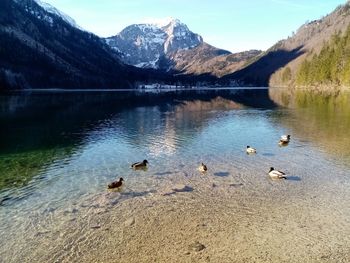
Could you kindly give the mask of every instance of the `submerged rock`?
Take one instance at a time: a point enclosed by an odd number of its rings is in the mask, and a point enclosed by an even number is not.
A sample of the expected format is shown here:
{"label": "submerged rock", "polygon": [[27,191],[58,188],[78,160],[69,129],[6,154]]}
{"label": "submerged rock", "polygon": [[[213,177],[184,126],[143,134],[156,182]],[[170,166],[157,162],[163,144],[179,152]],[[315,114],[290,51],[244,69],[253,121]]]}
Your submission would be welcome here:
{"label": "submerged rock", "polygon": [[196,242],[190,245],[189,246],[189,250],[191,250],[197,252],[204,250],[206,248],[205,245],[201,244],[200,242],[196,241]]}
{"label": "submerged rock", "polygon": [[170,188],[164,189],[164,190],[160,192],[160,194],[165,196],[167,195],[171,195],[176,193],[185,192],[192,192],[193,190],[194,189],[190,186],[181,184],[178,184]]}
{"label": "submerged rock", "polygon": [[171,189],[174,191],[177,192],[189,192],[193,191],[193,188],[187,185],[177,185]]}
{"label": "submerged rock", "polygon": [[124,222],[124,225],[128,227],[134,225],[135,223],[135,218],[133,217],[131,218],[130,218]]}

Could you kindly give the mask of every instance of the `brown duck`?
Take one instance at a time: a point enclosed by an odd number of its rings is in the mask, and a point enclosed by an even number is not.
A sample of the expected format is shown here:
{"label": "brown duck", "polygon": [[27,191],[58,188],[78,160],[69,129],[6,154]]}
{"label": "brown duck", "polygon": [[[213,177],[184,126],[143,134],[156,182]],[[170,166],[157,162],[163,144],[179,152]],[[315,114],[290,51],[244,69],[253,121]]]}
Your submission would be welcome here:
{"label": "brown duck", "polygon": [[108,185],[108,189],[120,188],[122,185],[123,180],[124,182],[123,178],[120,178],[119,181],[115,181],[109,184]]}

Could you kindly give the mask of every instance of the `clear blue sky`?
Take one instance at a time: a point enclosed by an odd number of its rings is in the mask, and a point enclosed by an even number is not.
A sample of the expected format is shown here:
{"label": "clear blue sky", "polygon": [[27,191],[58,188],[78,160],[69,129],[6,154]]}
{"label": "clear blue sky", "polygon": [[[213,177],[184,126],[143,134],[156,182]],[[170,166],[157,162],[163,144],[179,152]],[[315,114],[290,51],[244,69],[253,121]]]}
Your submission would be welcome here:
{"label": "clear blue sky", "polygon": [[334,10],[337,6],[346,2],[345,0],[42,0],[51,4],[75,19],[78,24],[85,29],[103,37],[115,35],[125,27],[132,24],[169,17],[177,18],[186,24],[192,31],[201,35],[206,42],[220,48],[226,49],[232,52],[236,52],[251,49],[260,49],[265,50],[278,41],[289,36],[308,20],[318,19]]}

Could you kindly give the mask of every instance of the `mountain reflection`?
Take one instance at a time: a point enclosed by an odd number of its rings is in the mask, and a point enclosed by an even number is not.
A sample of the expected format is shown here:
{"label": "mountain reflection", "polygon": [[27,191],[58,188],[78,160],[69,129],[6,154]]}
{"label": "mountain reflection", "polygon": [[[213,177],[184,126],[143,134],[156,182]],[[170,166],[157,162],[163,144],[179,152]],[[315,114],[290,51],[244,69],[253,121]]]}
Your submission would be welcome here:
{"label": "mountain reflection", "polygon": [[245,107],[241,104],[228,99],[222,98],[221,96],[208,100],[200,100],[196,99],[190,100],[175,100],[171,103],[160,106],[138,107],[138,108],[125,111],[117,115],[119,120],[124,120],[120,123],[120,127],[125,135],[125,139],[132,145],[136,146],[141,145],[150,147],[150,152],[155,155],[166,154],[171,154],[182,145],[187,143],[194,138],[193,134],[199,132],[209,125],[210,120],[217,118],[218,114],[226,110],[232,110],[241,109]]}
{"label": "mountain reflection", "polygon": [[[98,140],[99,136],[112,137],[116,134],[135,147],[146,144],[150,145],[149,151],[154,155],[174,153],[177,147],[188,142],[194,133],[199,132],[218,116],[219,112],[247,107],[274,108],[275,104],[270,100],[266,89],[251,90],[241,90],[181,90],[155,93],[145,92],[62,92],[38,92],[0,96],[0,119],[1,123],[0,132],[0,166],[1,170],[0,181],[0,189],[25,185],[43,169],[49,164],[60,159],[68,158],[86,144]],[[113,133],[107,133],[111,129]]]}

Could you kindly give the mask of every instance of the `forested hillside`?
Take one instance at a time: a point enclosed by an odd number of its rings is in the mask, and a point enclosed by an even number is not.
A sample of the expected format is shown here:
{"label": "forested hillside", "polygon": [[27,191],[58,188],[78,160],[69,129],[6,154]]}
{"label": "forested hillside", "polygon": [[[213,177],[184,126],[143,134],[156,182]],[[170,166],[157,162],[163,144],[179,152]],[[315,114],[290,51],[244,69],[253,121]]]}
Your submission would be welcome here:
{"label": "forested hillside", "polygon": [[[349,36],[350,14],[350,3],[348,2],[343,5],[337,7],[334,11],[318,20],[307,22],[288,38],[279,43],[277,50],[287,52],[297,48],[299,49],[298,55],[289,61],[277,68],[273,74],[268,77],[268,86],[313,86],[322,84],[341,85],[349,85],[349,81],[346,73],[349,69]],[[270,67],[276,64],[272,60],[268,60],[265,66]]]}
{"label": "forested hillside", "polygon": [[316,54],[311,55],[303,61],[297,73],[296,80],[296,84],[300,86],[332,85],[341,86],[350,86],[350,27],[348,27],[344,35],[338,33],[333,36],[331,40],[326,44],[324,46],[318,55]]}

